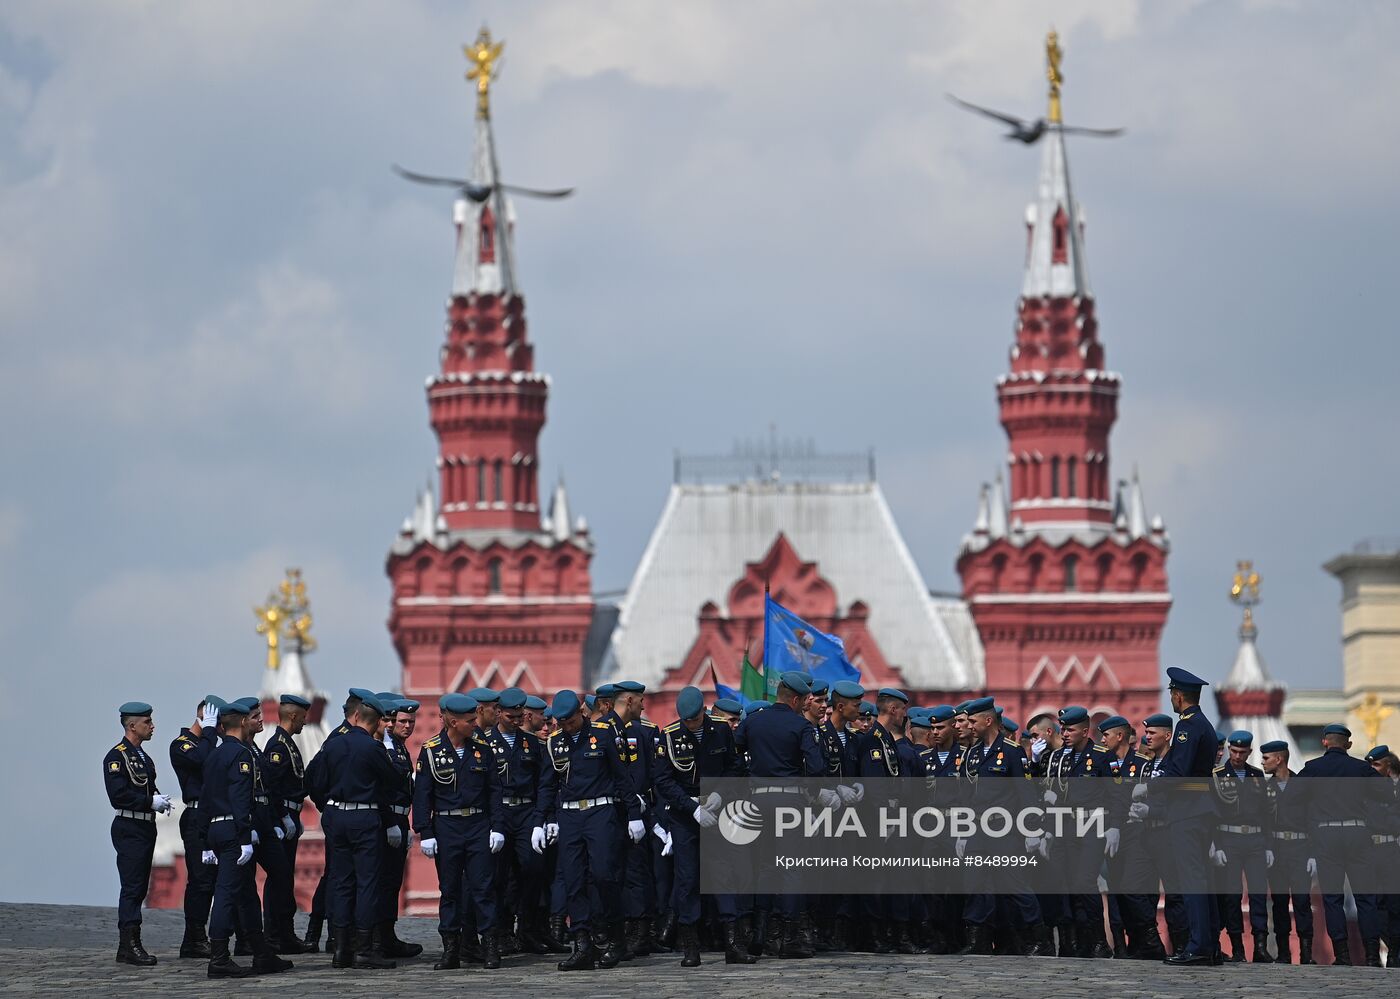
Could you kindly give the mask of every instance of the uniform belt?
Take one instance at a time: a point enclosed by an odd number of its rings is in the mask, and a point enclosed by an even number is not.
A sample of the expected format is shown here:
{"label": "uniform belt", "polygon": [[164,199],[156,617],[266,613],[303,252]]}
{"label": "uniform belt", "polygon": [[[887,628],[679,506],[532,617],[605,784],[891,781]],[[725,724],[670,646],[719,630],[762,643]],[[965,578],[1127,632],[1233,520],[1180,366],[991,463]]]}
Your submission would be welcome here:
{"label": "uniform belt", "polygon": [[209,820],[210,824],[228,821],[233,821],[234,817],[231,815],[223,815],[212,818]]}
{"label": "uniform belt", "polygon": [[254,795],[254,801],[259,804],[268,804],[269,798],[265,795]]}
{"label": "uniform belt", "polygon": [[787,785],[774,785],[770,786],[760,786],[753,788],[751,793],[757,794],[772,793],[786,793],[795,794],[801,792],[801,788],[797,786]]}
{"label": "uniform belt", "polygon": [[530,804],[534,801],[533,797],[503,797],[502,803],[507,806],[518,806]]}
{"label": "uniform belt", "polygon": [[1205,791],[1208,787],[1207,783],[1203,781],[1180,781],[1175,786],[1176,789],[1190,791]]}
{"label": "uniform belt", "polygon": [[602,805],[616,804],[618,800],[616,797],[608,796],[601,797],[560,802],[560,808],[567,810],[583,810]]}
{"label": "uniform belt", "polygon": [[302,809],[304,804],[302,801],[298,801],[291,799],[283,799],[282,805],[290,811],[299,813]]}
{"label": "uniform belt", "polygon": [[144,821],[155,822],[155,813],[147,811],[139,811],[127,809],[116,809],[117,816]]}
{"label": "uniform belt", "polygon": [[401,816],[408,816],[410,813],[410,806],[404,805],[392,805],[388,807],[393,814]]}
{"label": "uniform belt", "polygon": [[1272,834],[1274,839],[1289,841],[1305,840],[1308,838],[1306,833],[1291,831],[1276,831]]}
{"label": "uniform belt", "polygon": [[1397,837],[1393,835],[1372,834],[1371,838],[1374,845],[1381,845],[1387,843],[1392,843],[1397,841]]}
{"label": "uniform belt", "polygon": [[373,810],[379,807],[377,804],[372,803],[350,802],[337,802],[336,805],[339,810],[350,811]]}
{"label": "uniform belt", "polygon": [[1165,820],[1157,819],[1152,819],[1148,818],[1145,823],[1149,828],[1156,829],[1164,828],[1167,824]]}
{"label": "uniform belt", "polygon": [[465,817],[483,813],[485,809],[475,808],[462,808],[460,809],[439,810],[435,812],[435,816],[452,816]]}
{"label": "uniform belt", "polygon": [[1262,827],[1251,825],[1226,825],[1222,824],[1217,826],[1217,831],[1235,834],[1250,835],[1262,832]]}
{"label": "uniform belt", "polygon": [[189,799],[184,802],[185,808],[195,809],[199,808],[199,799]]}
{"label": "uniform belt", "polygon": [[1341,828],[1364,827],[1365,823],[1363,820],[1355,819],[1349,820],[1339,820],[1327,821],[1318,823],[1320,828]]}

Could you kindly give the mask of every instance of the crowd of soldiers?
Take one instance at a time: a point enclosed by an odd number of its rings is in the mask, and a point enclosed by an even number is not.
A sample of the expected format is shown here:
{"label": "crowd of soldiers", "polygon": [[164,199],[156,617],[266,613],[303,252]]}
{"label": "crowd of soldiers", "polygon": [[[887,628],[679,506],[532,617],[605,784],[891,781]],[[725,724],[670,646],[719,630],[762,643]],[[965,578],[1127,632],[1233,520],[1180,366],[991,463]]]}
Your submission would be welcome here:
{"label": "crowd of soldiers", "polygon": [[[1395,966],[1400,937],[1400,896],[1367,894],[1371,871],[1396,864],[1396,829],[1327,793],[1327,777],[1386,777],[1377,793],[1399,811],[1400,765],[1384,745],[1356,760],[1344,725],[1325,729],[1323,755],[1294,772],[1284,741],[1262,744],[1262,771],[1247,762],[1254,747],[1250,732],[1217,733],[1200,710],[1201,679],[1176,667],[1168,671],[1175,720],[1155,713],[1136,727],[1120,716],[1094,722],[1082,706],[1034,717],[1022,729],[988,698],[918,708],[902,690],[826,681],[801,672],[782,673],[772,701],[706,700],[695,686],[679,692],[675,721],[661,728],[643,716],[645,688],[632,680],[606,684],[585,697],[563,690],[548,703],[517,688],[448,693],[438,701],[443,727],[410,756],[419,701],[352,687],[340,723],[308,763],[297,745],[311,704],[295,694],[280,697],[278,725],[266,741],[260,699],[206,697],[169,748],[184,805],[179,824],[187,861],[181,958],[206,958],[211,979],[287,971],[290,956],[326,949],[335,968],[382,969],[423,950],[398,938],[395,925],[412,842],[437,868],[442,951],[433,968],[499,967],[503,953],[560,954],[559,971],[607,968],[646,954],[679,951],[681,967],[699,966],[703,949],[722,951],[725,963],[748,964],[765,955],[798,960],[820,952],[923,953],[1153,959],[1180,966],[1245,961],[1242,894],[1247,890],[1254,963],[1290,962],[1295,929],[1299,964],[1313,963],[1312,879],[1323,885],[1324,925],[1339,964],[1350,963],[1341,876],[1351,881],[1367,965],[1379,966],[1382,938]],[[1048,859],[1061,876],[1055,892],[1033,891],[1008,871],[995,884],[969,881],[941,894],[868,895],[700,893],[700,832],[718,824],[722,800],[701,792],[702,780],[747,776],[777,795],[793,793],[791,781],[820,778],[819,807],[839,809],[861,801],[868,780],[919,778],[937,801],[982,809],[1023,802],[1027,791],[1044,802],[1106,809],[1107,829],[1050,844],[1044,836],[1024,839],[1025,852]],[[175,806],[156,786],[156,767],[144,747],[155,732],[150,704],[122,704],[123,737],[103,760],[120,881],[118,962],[155,965],[141,941],[141,910],[150,876],[157,814]],[[320,811],[327,863],[303,937],[295,932],[294,874],[306,800]],[[1276,950],[1267,949],[1271,908]],[[956,841],[958,856],[980,844]],[[265,875],[259,900],[255,867]]]}

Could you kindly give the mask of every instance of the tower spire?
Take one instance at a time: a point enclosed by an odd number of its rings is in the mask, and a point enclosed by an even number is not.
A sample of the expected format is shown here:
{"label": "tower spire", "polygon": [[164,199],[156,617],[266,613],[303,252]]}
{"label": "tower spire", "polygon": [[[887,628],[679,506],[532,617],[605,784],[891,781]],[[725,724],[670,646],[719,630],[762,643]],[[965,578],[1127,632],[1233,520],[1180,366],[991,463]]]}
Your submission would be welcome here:
{"label": "tower spire", "polygon": [[502,189],[490,113],[490,88],[499,73],[498,64],[505,42],[493,43],[488,29],[483,27],[474,43],[462,47],[470,63],[466,78],[476,83],[477,97],[475,149],[470,178],[475,190],[485,192],[485,197],[479,201],[461,197],[453,204],[454,222],[457,228],[457,246],[452,288],[453,295],[464,297],[473,294],[511,295],[517,293],[514,271],[513,237],[515,220],[513,206]]}
{"label": "tower spire", "polygon": [[463,50],[471,64],[465,75],[467,79],[475,81],[478,95],[477,110],[477,118],[482,119],[489,118],[489,89],[499,71],[496,64],[500,59],[504,46],[504,41],[493,45],[489,29],[483,24],[474,43],[463,46]]}
{"label": "tower spire", "polygon": [[1062,52],[1059,46],[1057,32],[1052,28],[1046,37],[1047,77],[1049,85],[1047,121],[1052,124],[1062,124],[1061,100],[1060,95],[1063,78],[1060,68]]}

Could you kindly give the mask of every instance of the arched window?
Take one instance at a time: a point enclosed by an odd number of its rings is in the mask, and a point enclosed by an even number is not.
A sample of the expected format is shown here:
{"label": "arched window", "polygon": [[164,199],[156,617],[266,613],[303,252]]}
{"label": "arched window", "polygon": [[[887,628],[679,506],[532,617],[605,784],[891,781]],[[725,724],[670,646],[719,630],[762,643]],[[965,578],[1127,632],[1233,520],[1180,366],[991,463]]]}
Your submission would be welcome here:
{"label": "arched window", "polygon": [[483,505],[487,500],[487,463],[485,459],[478,459],[477,467],[476,502]]}
{"label": "arched window", "polygon": [[1064,590],[1067,592],[1073,592],[1077,590],[1077,574],[1078,556],[1071,554],[1066,556],[1063,563],[1064,577]]}
{"label": "arched window", "polygon": [[1052,498],[1058,498],[1060,494],[1060,459],[1057,455],[1051,458],[1050,468],[1051,472],[1050,481],[1050,494]]}
{"label": "arched window", "polygon": [[1067,459],[1066,477],[1067,483],[1066,495],[1070,498],[1076,498],[1077,494],[1077,459],[1072,456]]}
{"label": "arched window", "polygon": [[494,467],[494,491],[493,498],[496,503],[501,503],[503,500],[503,461],[500,459],[496,459]]}
{"label": "arched window", "polygon": [[494,558],[488,562],[487,569],[488,594],[494,595],[502,593],[502,559]]}

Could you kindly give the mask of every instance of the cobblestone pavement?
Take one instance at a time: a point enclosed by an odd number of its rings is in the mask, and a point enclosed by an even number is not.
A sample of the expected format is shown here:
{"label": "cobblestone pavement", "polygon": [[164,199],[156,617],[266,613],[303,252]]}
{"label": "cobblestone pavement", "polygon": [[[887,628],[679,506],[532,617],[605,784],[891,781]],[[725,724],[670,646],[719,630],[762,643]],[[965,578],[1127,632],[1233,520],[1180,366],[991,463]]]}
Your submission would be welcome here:
{"label": "cobblestone pavement", "polygon": [[[680,970],[675,955],[650,956],[608,971],[562,975],[553,968],[557,958],[509,956],[500,970],[489,973],[477,966],[454,972],[433,972],[430,965],[439,945],[432,919],[403,919],[398,924],[400,937],[424,944],[426,953],[393,971],[355,972],[331,969],[325,953],[297,957],[292,972],[213,987],[251,994],[290,989],[296,994],[407,996],[442,994],[489,985],[493,995],[540,995],[546,990],[586,989],[591,999],[692,995],[777,999],[798,990],[805,997],[880,995],[881,999],[992,996],[1150,995],[1157,999],[1208,995],[1271,998],[1294,994],[1328,994],[1330,999],[1388,994],[1400,983],[1400,969],[1236,965],[1204,970],[1173,969],[1149,962],[926,956],[843,955],[803,961],[764,960],[747,968],[725,967],[719,954],[706,954],[701,969]],[[147,911],[142,939],[161,962],[151,970],[115,964],[116,934],[113,908],[0,903],[0,958],[5,969],[0,992],[63,992],[95,995],[188,994],[209,988],[204,962],[176,958],[183,920],[177,911]]]}

